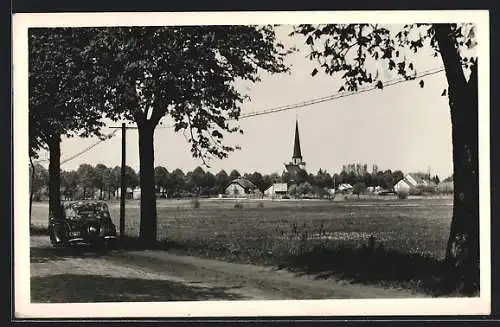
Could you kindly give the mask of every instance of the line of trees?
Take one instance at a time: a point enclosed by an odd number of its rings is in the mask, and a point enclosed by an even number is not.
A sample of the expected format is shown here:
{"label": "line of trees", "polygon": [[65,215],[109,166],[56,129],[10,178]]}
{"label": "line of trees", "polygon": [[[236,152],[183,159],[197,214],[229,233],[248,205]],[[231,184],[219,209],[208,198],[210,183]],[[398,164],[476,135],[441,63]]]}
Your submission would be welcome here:
{"label": "line of trees", "polygon": [[[170,198],[192,196],[215,196],[224,192],[227,185],[233,180],[239,177],[245,178],[253,182],[262,193],[274,183],[284,182],[290,185],[290,195],[327,195],[327,189],[334,188],[343,183],[348,183],[355,187],[356,192],[363,193],[366,188],[372,186],[379,186],[385,189],[391,189],[396,182],[403,178],[403,172],[399,170],[393,171],[389,170],[359,173],[355,171],[344,169],[339,173],[331,174],[321,168],[316,174],[303,172],[293,181],[287,172],[280,174],[276,173],[264,174],[257,172],[241,174],[238,170],[234,169],[228,173],[223,169],[215,174],[201,167],[185,172],[180,168],[170,171],[162,166],[157,166],[154,170],[156,194]],[[119,166],[110,167],[100,164],[93,166],[89,164],[82,164],[75,170],[61,170],[61,197],[68,199],[76,199],[91,198],[112,199],[120,187],[121,178]],[[46,168],[37,163],[34,170],[35,174],[30,182],[33,201],[40,201],[47,190],[49,182],[49,175]],[[140,172],[136,171],[131,166],[126,166],[126,187],[134,189],[140,185]]]}

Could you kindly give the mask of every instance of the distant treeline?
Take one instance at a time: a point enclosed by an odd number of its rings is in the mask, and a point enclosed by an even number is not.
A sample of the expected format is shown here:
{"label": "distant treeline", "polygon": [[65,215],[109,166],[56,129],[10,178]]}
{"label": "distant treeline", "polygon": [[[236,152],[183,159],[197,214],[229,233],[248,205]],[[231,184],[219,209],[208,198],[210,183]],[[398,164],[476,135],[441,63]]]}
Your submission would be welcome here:
{"label": "distant treeline", "polygon": [[[395,183],[404,177],[403,171],[398,170],[394,171],[388,170],[382,171],[374,170],[370,173],[366,169],[366,165],[361,169],[352,169],[353,165],[343,166],[342,172],[332,175],[322,168],[315,174],[302,171],[293,180],[287,172],[267,174],[262,174],[258,172],[240,174],[235,168],[228,174],[224,169],[215,174],[200,167],[186,173],[180,168],[170,171],[161,166],[155,168],[156,191],[162,196],[171,197],[202,196],[213,196],[224,192],[227,185],[233,180],[239,177],[243,177],[253,182],[262,192],[274,183],[285,183],[298,186],[306,184],[312,193],[320,193],[344,183],[348,183],[360,190],[372,186],[379,186],[385,189],[391,189]],[[62,195],[67,198],[80,198],[93,197],[97,194],[100,198],[111,199],[120,187],[121,179],[121,170],[119,166],[111,168],[101,164],[93,166],[89,164],[81,164],[77,170],[61,171],[61,185]],[[34,177],[30,185],[33,187],[34,201],[39,200],[46,192],[48,181],[48,173],[46,168],[39,164],[35,164],[35,172]],[[139,173],[127,165],[126,170],[126,186],[133,189],[139,186]],[[433,179],[439,179],[436,175]]]}

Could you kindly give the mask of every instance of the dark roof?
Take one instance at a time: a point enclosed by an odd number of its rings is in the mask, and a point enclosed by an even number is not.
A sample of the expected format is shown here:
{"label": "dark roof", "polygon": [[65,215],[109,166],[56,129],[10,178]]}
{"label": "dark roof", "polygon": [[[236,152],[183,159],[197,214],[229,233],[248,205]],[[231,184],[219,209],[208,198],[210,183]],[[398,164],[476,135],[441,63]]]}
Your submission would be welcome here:
{"label": "dark roof", "polygon": [[249,180],[245,178],[236,178],[228,184],[228,186],[235,183],[240,185],[241,186],[246,189],[253,189],[257,188],[255,184]]}
{"label": "dark roof", "polygon": [[298,121],[296,121],[295,133],[294,148],[293,153],[293,157],[291,158],[302,158],[301,150],[300,146],[300,142],[298,125]]}

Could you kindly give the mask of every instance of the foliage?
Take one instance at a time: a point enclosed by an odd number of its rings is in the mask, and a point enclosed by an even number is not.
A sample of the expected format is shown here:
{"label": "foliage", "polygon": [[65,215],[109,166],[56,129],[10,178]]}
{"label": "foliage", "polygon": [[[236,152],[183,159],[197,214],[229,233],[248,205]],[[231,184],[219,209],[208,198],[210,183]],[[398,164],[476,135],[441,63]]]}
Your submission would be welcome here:
{"label": "foliage", "polygon": [[358,195],[359,198],[359,195],[364,193],[366,190],[366,185],[362,182],[357,182],[353,187],[353,189],[352,193]]}
{"label": "foliage", "polygon": [[407,199],[409,194],[409,192],[405,190],[399,190],[397,193],[398,198],[402,200]]}
{"label": "foliage", "polygon": [[[81,199],[87,197],[94,197],[95,190],[100,190],[99,198],[106,199],[106,192],[108,193],[107,198],[110,199],[112,195],[120,188],[121,172],[121,168],[117,166],[113,168],[109,168],[102,164],[97,164],[95,167],[89,164],[81,164],[77,170],[65,171],[61,171],[61,185],[63,189],[63,194],[66,198],[73,199]],[[126,166],[126,175],[127,187],[134,188],[139,184],[139,177],[132,167]]]}
{"label": "foliage", "polygon": [[[32,191],[34,196],[33,200],[40,201],[43,192],[48,186],[49,175],[47,169],[40,164],[35,162],[34,167],[34,172],[33,181],[30,177],[30,188]],[[30,176],[32,176],[33,168],[30,164]]]}
{"label": "foliage", "polygon": [[31,28],[29,32],[29,116],[30,156],[37,157],[38,150],[47,148],[48,143],[58,141],[61,135],[71,137],[76,135],[86,137],[92,135],[102,136],[100,131],[103,105],[102,99],[99,95],[99,89],[94,87],[92,82],[95,71],[90,63],[86,47],[95,34],[95,30],[89,29],[55,28]]}
{"label": "foliage", "polygon": [[259,68],[274,73],[287,72],[283,59],[287,52],[276,40],[273,28],[269,26],[170,26],[168,27],[120,27],[99,29],[97,38],[92,44],[92,53],[99,71],[99,83],[105,90],[106,105],[109,112],[140,125],[147,123],[154,128],[164,116],[169,116],[174,122],[176,131],[187,130],[193,156],[203,159],[226,157],[234,148],[222,144],[223,133],[242,131],[239,127],[230,125],[231,121],[238,118],[240,113],[239,105],[247,98],[234,87],[233,83],[238,80],[259,81]]}
{"label": "foliage", "polygon": [[241,175],[236,169],[234,169],[230,172],[229,176],[230,180],[233,180],[242,176]]}
{"label": "foliage", "polygon": [[[414,56],[421,48],[428,47],[434,51],[434,56],[438,55],[439,49],[435,34],[435,26],[430,24],[408,24],[403,26],[392,26],[377,24],[323,24],[317,25],[303,24],[296,27],[292,35],[304,35],[305,43],[310,46],[309,58],[317,62],[326,74],[333,75],[339,73],[346,84],[338,91],[356,91],[365,84],[374,85],[382,89],[384,85],[383,74],[377,69],[382,65],[386,69],[408,80],[414,79],[417,75],[417,68],[413,63]],[[475,24],[450,24],[454,44],[462,51],[461,61],[466,69],[477,60],[474,55],[469,56],[466,50],[475,47]],[[319,71],[315,68],[311,75],[316,75]],[[424,86],[423,81],[419,85]]]}
{"label": "foliage", "polygon": [[223,170],[222,170],[218,172],[215,177],[215,186],[217,190],[218,194],[223,194],[226,186],[227,186],[230,181],[230,179],[226,172]]}
{"label": "foliage", "polygon": [[[203,26],[128,27],[114,27],[100,28],[89,46],[89,51],[98,75],[94,81],[102,91],[109,119],[120,118],[134,122],[138,125],[139,139],[141,198],[141,240],[152,245],[156,238],[157,223],[154,190],[154,132],[161,119],[167,116],[173,121],[175,132],[183,131],[187,141],[191,144],[192,157],[199,158],[208,167],[208,160],[225,158],[238,147],[223,144],[224,134],[243,132],[235,122],[239,119],[241,105],[248,97],[236,88],[235,82],[240,81],[256,82],[260,80],[260,72],[281,73],[289,70],[284,64],[284,57],[289,51],[277,42],[273,26]],[[190,179],[189,187],[200,183],[197,178],[202,175],[195,171],[194,180]],[[191,189],[200,196],[200,189]],[[210,180],[215,178],[207,175]]]}
{"label": "foliage", "polygon": [[[184,172],[180,169],[176,169],[170,172],[164,167],[158,165],[155,169],[155,187],[157,191],[163,190],[168,198],[177,197],[188,194],[196,194],[213,197],[224,193],[226,187],[230,181],[230,177],[223,169],[214,175],[200,167],[196,167],[193,171]],[[108,192],[108,198],[120,188],[121,170],[118,166],[112,168],[98,163],[95,167],[88,164],[82,164],[78,170],[64,171],[60,172],[64,195],[69,198],[79,199],[84,195],[79,191],[85,189],[87,197],[93,186],[94,190],[103,190],[103,198],[105,198],[105,193]],[[290,184],[288,191],[290,195],[299,197],[306,196],[313,196],[319,198],[331,197],[328,190],[334,186],[332,177],[325,169],[320,169],[317,174],[309,174],[307,182],[300,184]],[[362,176],[356,176],[351,180],[349,175],[343,179],[344,174],[333,174],[337,186],[342,183],[352,183],[356,188],[356,184],[365,185],[359,189],[363,192],[367,186],[373,186],[392,187],[392,182],[404,174],[398,170],[394,171],[386,170],[374,174],[366,173]],[[242,174],[261,189],[267,189],[272,183],[283,181],[277,173],[265,174],[255,172]],[[139,179],[138,172],[126,165],[126,173],[127,187],[134,188],[139,185]],[[422,191],[426,193],[450,193],[440,188],[431,187]],[[235,169],[232,176],[237,176]]]}

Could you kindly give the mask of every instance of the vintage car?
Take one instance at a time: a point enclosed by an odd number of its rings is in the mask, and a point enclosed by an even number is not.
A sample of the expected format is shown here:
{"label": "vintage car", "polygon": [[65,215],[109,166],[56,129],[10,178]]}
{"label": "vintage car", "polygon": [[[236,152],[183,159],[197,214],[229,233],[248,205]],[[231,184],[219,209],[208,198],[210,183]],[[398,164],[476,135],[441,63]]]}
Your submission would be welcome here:
{"label": "vintage car", "polygon": [[62,208],[61,219],[56,219],[52,214],[49,218],[49,234],[52,245],[56,247],[63,247],[71,245],[80,245],[82,244],[91,245],[100,250],[107,250],[115,244],[116,238],[116,227],[113,223],[110,216],[107,204],[103,201],[72,201],[63,203]]}

